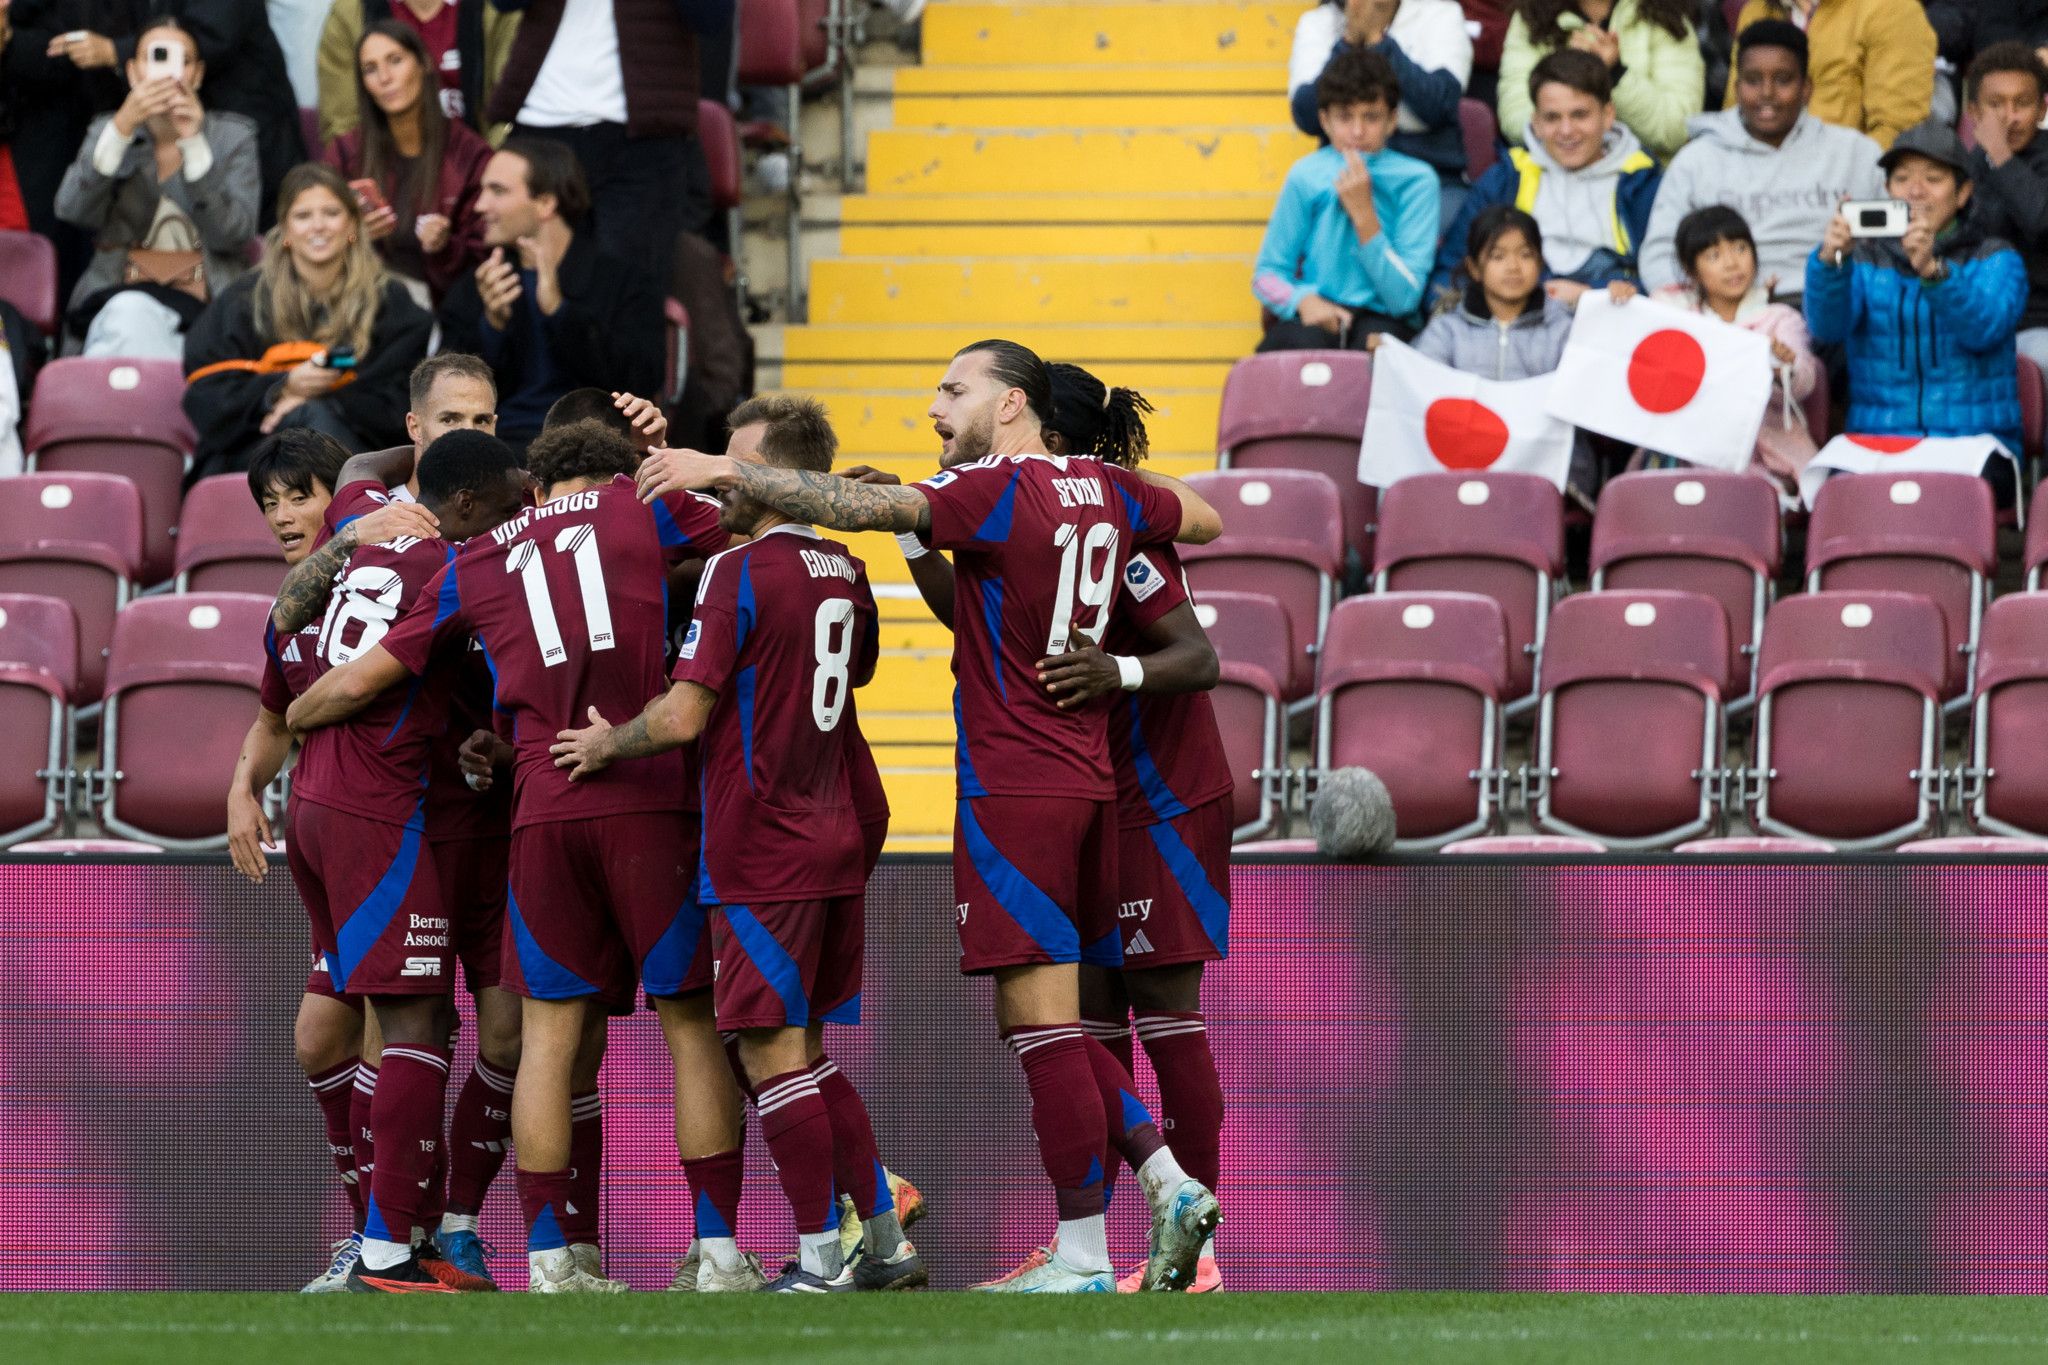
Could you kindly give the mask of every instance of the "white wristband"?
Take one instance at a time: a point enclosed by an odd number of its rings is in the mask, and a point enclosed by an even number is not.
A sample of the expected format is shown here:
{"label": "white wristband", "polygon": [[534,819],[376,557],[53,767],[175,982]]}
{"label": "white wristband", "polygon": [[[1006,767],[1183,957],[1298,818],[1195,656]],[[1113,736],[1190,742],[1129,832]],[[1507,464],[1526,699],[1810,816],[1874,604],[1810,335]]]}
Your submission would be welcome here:
{"label": "white wristband", "polygon": [[914,560],[928,554],[929,550],[915,532],[897,533],[895,538],[906,560]]}
{"label": "white wristband", "polygon": [[1142,686],[1144,679],[1144,671],[1142,662],[1138,657],[1111,655],[1118,668],[1122,690],[1135,692]]}

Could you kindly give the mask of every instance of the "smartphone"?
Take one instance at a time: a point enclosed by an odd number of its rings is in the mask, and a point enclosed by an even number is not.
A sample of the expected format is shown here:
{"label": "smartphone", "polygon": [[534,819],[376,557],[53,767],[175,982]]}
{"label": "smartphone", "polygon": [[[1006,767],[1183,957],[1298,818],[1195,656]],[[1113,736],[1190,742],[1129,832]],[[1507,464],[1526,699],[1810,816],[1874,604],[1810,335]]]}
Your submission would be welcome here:
{"label": "smartphone", "polygon": [[167,77],[182,80],[186,71],[187,51],[184,45],[178,42],[157,42],[151,44],[144,55],[143,76],[145,82]]}
{"label": "smartphone", "polygon": [[354,346],[346,344],[330,348],[313,358],[315,364],[334,370],[352,370],[357,365],[357,356]]}
{"label": "smartphone", "polygon": [[386,208],[387,203],[377,183],[369,179],[350,180],[349,185],[356,195],[362,212],[367,214]]}
{"label": "smartphone", "polygon": [[1910,208],[1904,201],[1896,199],[1862,201],[1845,201],[1841,206],[1841,213],[1849,224],[1852,238],[1900,238],[1906,233],[1910,220]]}

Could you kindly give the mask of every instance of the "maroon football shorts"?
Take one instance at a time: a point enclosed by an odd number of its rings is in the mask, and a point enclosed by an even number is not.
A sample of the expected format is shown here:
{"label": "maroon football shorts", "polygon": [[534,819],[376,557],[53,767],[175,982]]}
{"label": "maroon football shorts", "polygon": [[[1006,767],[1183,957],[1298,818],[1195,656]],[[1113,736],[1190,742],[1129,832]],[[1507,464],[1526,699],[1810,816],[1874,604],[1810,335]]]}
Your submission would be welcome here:
{"label": "maroon football shorts", "polygon": [[442,906],[432,850],[424,838],[420,818],[403,825],[361,817],[310,801],[293,801],[286,862],[307,910],[314,953],[326,957],[333,992],[352,996],[433,995],[451,990],[453,961],[448,918]]}
{"label": "maroon football shorts", "polygon": [[1119,868],[1121,940],[1124,970],[1219,960],[1227,956],[1229,908],[1229,857],[1233,827],[1232,797],[1226,795],[1167,821],[1120,830]]}
{"label": "maroon football shorts", "polygon": [[711,979],[703,916],[693,892],[697,869],[697,818],[679,811],[616,813],[597,820],[563,820],[522,826],[513,830],[509,860],[507,923],[500,985],[517,995],[546,1000],[601,996],[609,1006],[632,1002],[636,975],[651,996],[675,995],[691,988],[689,974],[702,958],[703,985]]}
{"label": "maroon football shorts", "polygon": [[432,842],[432,847],[442,903],[450,918],[454,949],[461,962],[468,989],[473,993],[500,985],[510,843],[508,836],[486,836]]}
{"label": "maroon football shorts", "polygon": [[814,1023],[858,1024],[864,947],[864,894],[825,899],[714,907],[710,914],[717,1027],[722,1031],[776,1027],[804,1027]]}
{"label": "maroon football shorts", "polygon": [[1112,968],[1122,965],[1117,930],[1117,819],[1114,801],[1038,796],[983,796],[958,801],[952,858],[962,973],[977,974],[1008,966],[1075,962]]}
{"label": "maroon football shorts", "polygon": [[304,988],[306,994],[333,999],[360,1010],[363,1003],[361,997],[340,992],[334,988],[327,954],[314,945],[309,951],[309,966]]}

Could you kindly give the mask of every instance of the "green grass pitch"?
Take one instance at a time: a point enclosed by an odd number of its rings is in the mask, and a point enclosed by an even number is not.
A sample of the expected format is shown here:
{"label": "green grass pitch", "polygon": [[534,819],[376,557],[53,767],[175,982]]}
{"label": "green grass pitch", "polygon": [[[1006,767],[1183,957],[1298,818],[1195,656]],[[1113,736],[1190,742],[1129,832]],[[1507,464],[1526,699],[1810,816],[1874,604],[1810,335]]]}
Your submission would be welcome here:
{"label": "green grass pitch", "polygon": [[516,1295],[423,1299],[273,1295],[33,1294],[0,1296],[0,1361],[218,1365],[257,1360],[284,1365],[381,1365],[385,1362],[514,1365],[578,1362],[779,1361],[814,1365],[1012,1362],[1095,1364],[1102,1361],[1252,1362],[1256,1365],[1363,1360],[1411,1365],[1553,1362],[1570,1365],[1807,1362],[2040,1362],[2048,1352],[2048,1301],[2037,1299],[1325,1294],[1075,1299],[995,1299],[958,1294],[796,1300],[759,1298],[700,1299],[658,1294],[542,1300]]}

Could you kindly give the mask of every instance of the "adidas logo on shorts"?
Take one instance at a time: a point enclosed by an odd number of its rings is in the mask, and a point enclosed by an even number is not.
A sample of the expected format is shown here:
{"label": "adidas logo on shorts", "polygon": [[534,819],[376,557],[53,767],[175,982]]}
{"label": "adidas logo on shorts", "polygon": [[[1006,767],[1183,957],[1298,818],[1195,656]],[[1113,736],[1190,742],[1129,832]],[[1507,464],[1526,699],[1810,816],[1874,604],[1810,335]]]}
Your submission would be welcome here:
{"label": "adidas logo on shorts", "polygon": [[1152,953],[1154,948],[1142,929],[1132,936],[1124,951],[1126,955],[1139,955]]}

